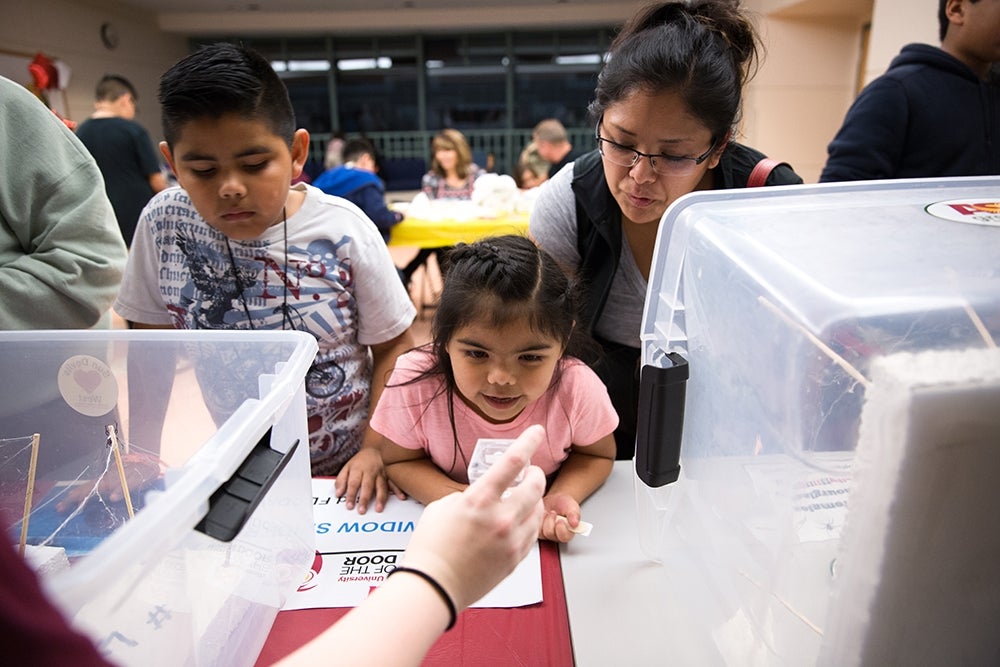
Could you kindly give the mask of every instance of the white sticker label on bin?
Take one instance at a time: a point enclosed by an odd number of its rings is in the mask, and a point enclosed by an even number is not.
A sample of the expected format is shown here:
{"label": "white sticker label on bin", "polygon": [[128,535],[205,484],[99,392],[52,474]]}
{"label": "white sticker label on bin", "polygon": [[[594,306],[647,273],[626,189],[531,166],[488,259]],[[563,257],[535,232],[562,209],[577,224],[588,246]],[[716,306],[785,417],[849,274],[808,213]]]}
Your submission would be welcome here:
{"label": "white sticker label on bin", "polygon": [[58,386],[62,397],[71,408],[86,416],[100,416],[106,414],[116,407],[118,396],[118,386],[116,378],[108,365],[99,359],[88,355],[78,355],[70,358],[61,365],[58,374]]}
{"label": "white sticker label on bin", "polygon": [[925,208],[929,214],[942,219],[970,224],[989,226],[1000,226],[1000,201],[958,200],[950,200],[931,204]]}

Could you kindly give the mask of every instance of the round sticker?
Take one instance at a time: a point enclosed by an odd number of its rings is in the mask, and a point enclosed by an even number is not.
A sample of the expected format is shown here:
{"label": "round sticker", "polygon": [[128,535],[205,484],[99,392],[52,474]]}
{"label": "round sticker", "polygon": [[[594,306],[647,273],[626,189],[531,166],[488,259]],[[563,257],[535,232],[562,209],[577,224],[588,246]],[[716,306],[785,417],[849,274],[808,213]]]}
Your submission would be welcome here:
{"label": "round sticker", "polygon": [[99,359],[86,355],[77,355],[66,360],[59,369],[58,386],[62,397],[71,408],[86,416],[100,416],[106,414],[116,407],[118,396],[118,385],[115,377],[108,365]]}
{"label": "round sticker", "polygon": [[933,216],[952,221],[988,226],[1000,226],[1000,200],[985,201],[971,200],[950,200],[932,204],[926,207],[926,211]]}

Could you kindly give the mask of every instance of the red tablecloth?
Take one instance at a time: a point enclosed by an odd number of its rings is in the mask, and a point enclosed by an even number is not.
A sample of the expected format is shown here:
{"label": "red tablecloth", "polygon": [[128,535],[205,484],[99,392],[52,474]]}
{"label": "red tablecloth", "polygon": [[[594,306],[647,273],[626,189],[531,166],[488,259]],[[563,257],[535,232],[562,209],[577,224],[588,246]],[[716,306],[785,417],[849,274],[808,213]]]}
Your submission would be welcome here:
{"label": "red tablecloth", "polygon": [[[453,667],[465,664],[497,664],[527,666],[573,666],[573,656],[558,548],[555,543],[544,541],[540,543],[543,603],[510,609],[468,609],[460,615],[454,628],[445,634],[433,645],[423,664],[429,666]],[[279,612],[257,663],[258,667],[269,666],[315,637],[350,610],[346,608],[331,608]]]}

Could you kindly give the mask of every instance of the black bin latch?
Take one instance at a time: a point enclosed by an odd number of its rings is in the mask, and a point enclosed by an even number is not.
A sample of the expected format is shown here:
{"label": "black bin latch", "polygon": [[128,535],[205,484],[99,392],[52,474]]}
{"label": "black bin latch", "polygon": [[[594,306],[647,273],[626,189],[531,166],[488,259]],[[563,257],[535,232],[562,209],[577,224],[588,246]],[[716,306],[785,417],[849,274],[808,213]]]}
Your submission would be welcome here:
{"label": "black bin latch", "polygon": [[671,364],[661,366],[645,365],[641,368],[636,436],[636,456],[635,463],[637,475],[648,487],[660,487],[674,482],[678,479],[680,471],[680,456],[687,381],[689,377],[688,363],[681,355],[672,352],[664,356]]}
{"label": "black bin latch", "polygon": [[300,444],[297,438],[284,455],[269,446],[272,431],[270,427],[229,480],[221,485],[210,497],[208,512],[194,529],[223,542],[230,542],[236,537],[283,470]]}

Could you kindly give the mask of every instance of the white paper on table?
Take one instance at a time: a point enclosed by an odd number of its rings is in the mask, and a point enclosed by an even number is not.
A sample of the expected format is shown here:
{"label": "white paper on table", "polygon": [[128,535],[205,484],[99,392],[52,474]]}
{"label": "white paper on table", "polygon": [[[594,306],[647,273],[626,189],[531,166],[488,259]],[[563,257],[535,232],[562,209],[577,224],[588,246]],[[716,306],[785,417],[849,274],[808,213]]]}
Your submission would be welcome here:
{"label": "white paper on table", "polygon": [[[363,516],[336,499],[333,479],[313,479],[312,484],[317,556],[309,576],[285,604],[285,610],[316,608],[358,606],[402,559],[403,553],[424,507],[420,502],[390,497],[383,512],[377,514],[371,509]],[[507,608],[534,604],[542,601],[540,554],[537,543],[514,571],[487,595],[471,606],[482,608],[492,607]]]}
{"label": "white paper on table", "polygon": [[[758,456],[743,466],[752,484],[754,497],[768,499],[790,509],[796,539],[801,543],[839,539],[846,515],[852,480],[853,451],[809,453],[808,462],[785,456]],[[749,529],[757,534],[755,525]],[[773,528],[765,524],[765,531]],[[760,536],[761,541],[767,541],[766,537]]]}

